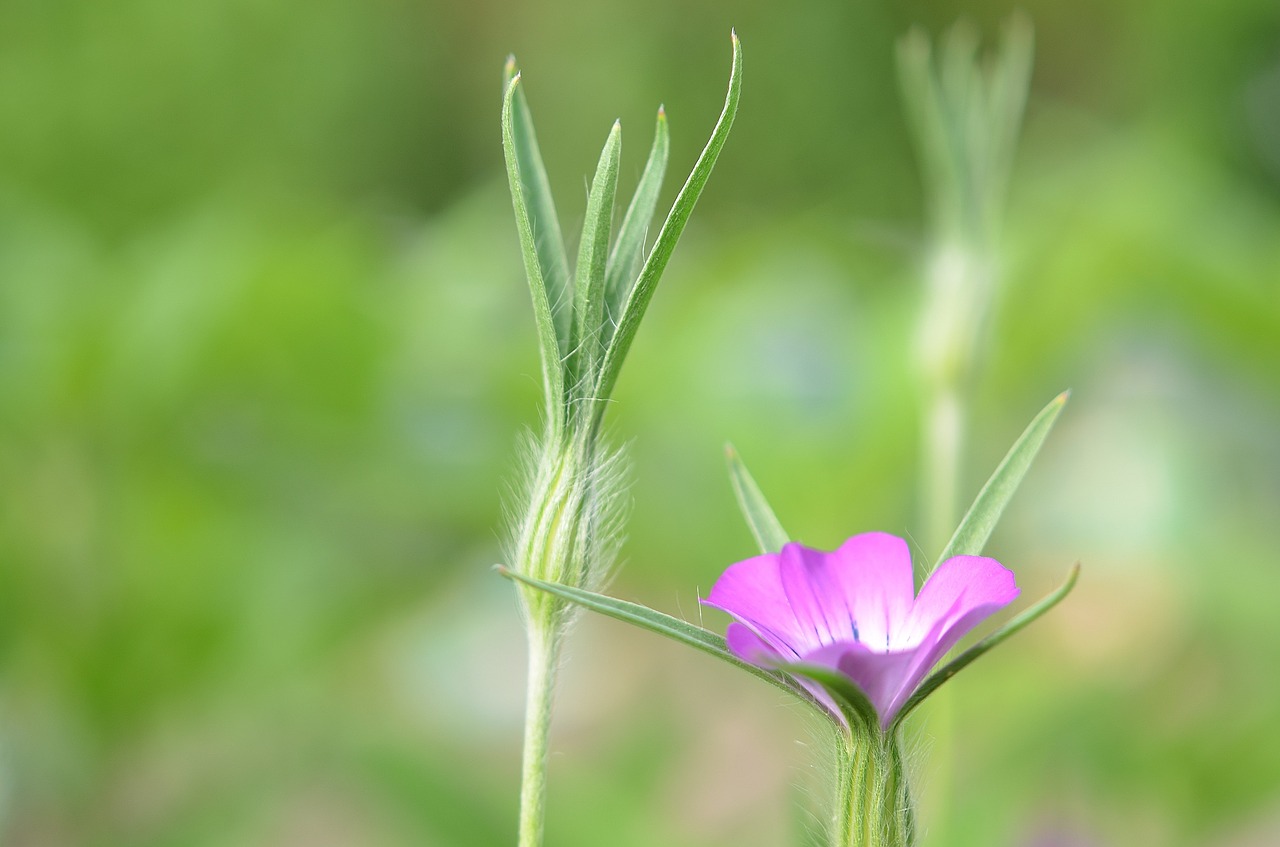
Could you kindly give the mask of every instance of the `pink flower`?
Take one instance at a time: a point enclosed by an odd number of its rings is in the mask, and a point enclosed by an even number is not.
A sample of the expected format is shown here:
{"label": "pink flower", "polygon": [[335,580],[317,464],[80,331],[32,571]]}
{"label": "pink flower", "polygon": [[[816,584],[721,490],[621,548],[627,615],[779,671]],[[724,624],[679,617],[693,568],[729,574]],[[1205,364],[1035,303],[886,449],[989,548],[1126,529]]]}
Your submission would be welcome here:
{"label": "pink flower", "polygon": [[[838,550],[828,553],[789,542],[779,553],[762,555],[734,564],[722,574],[703,603],[725,611],[737,620],[729,626],[725,638],[731,651],[745,661],[767,669],[797,663],[825,666],[846,676],[868,697],[884,730],[939,659],[980,622],[1015,599],[1019,593],[1013,573],[993,559],[974,556],[954,556],[937,567],[916,596],[909,548],[903,539],[884,533],[866,533],[849,538]],[[830,695],[816,682],[800,679],[807,689],[837,713]]]}

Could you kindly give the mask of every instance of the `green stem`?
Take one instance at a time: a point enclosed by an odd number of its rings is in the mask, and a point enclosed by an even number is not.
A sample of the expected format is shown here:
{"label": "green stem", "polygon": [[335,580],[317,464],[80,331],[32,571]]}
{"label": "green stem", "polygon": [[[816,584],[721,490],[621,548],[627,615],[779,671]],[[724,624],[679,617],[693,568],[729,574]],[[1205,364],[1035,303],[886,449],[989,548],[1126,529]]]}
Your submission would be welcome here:
{"label": "green stem", "polygon": [[915,827],[908,782],[897,735],[837,732],[837,754],[838,765],[836,802],[830,838],[831,847],[911,847],[915,839]]}
{"label": "green stem", "polygon": [[865,765],[865,747],[857,744],[845,733],[837,731],[836,735],[837,779],[833,820],[830,838],[831,847],[855,844],[855,832],[862,829],[865,807],[855,799],[854,785],[862,781],[857,774]]}
{"label": "green stem", "polygon": [[520,805],[518,847],[540,847],[542,841],[546,791],[546,770],[548,754],[548,743],[555,678],[559,657],[559,640],[557,636],[537,632],[537,626],[531,626],[529,636],[529,660]]}
{"label": "green stem", "polygon": [[889,765],[891,777],[890,786],[885,797],[891,830],[899,834],[897,844],[910,845],[915,843],[915,817],[909,782],[902,756],[901,744],[895,739],[888,745]]}

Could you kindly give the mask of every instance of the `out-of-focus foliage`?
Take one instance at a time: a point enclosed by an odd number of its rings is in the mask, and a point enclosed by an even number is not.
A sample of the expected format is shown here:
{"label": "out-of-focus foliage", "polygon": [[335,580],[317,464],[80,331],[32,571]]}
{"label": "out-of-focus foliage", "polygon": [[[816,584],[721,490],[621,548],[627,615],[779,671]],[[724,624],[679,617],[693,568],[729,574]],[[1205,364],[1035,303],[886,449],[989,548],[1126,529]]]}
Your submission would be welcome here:
{"label": "out-of-focus foliage", "polygon": [[[965,14],[990,38],[1011,3],[676,4],[324,2],[12,0],[0,5],[0,840],[9,845],[504,845],[512,842],[524,653],[511,586],[491,573],[518,431],[536,424],[538,357],[501,162],[498,116],[502,59],[517,51],[565,226],[573,231],[600,140],[615,116],[645,137],[658,101],[672,120],[672,172],[687,172],[721,104],[727,30],[735,25],[747,51],[742,113],[618,385],[614,433],[632,444],[634,510],[615,593],[687,616],[724,565],[753,551],[724,472],[722,442],[733,440],[791,532],[818,546],[870,528],[910,534],[916,525],[917,400],[907,360],[920,294],[922,197],[893,76],[893,44],[914,23],[935,32]],[[972,493],[1031,414],[1066,386],[1074,399],[990,546],[1034,598],[1080,558],[1085,572],[1071,599],[954,686],[945,780],[920,761],[925,827],[936,844],[1245,845],[1280,841],[1280,565],[1280,15],[1273,1],[1040,3],[1025,7],[1036,26],[1037,63],[1005,231],[1006,279],[978,378],[966,484]],[[775,845],[812,823],[792,813],[793,783],[823,796],[792,742],[807,730],[778,693],[710,660],[609,621],[585,620],[572,646],[555,731],[548,838],[553,845]],[[644,159],[642,145],[623,150],[622,191],[629,194]]]}

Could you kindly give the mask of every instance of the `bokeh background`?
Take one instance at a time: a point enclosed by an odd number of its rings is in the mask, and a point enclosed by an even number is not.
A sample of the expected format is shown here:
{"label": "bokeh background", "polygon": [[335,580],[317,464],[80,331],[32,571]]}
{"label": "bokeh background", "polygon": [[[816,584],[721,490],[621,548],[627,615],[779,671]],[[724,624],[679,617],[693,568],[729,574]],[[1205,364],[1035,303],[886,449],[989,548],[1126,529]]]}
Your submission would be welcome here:
{"label": "bokeh background", "polygon": [[[512,588],[495,575],[519,433],[539,420],[536,346],[498,142],[499,82],[507,52],[518,53],[566,229],[580,223],[587,179],[612,119],[625,125],[623,192],[639,174],[658,103],[665,103],[674,137],[667,201],[696,157],[722,103],[732,25],[746,47],[740,118],[623,372],[612,422],[634,465],[629,543],[612,593],[689,617],[723,566],[753,552],[725,479],[721,445],[733,440],[795,537],[823,546],[870,528],[917,537],[920,403],[909,360],[921,299],[925,205],[893,72],[894,43],[914,24],[936,34],[965,16],[990,40],[1013,7],[1006,2],[446,3],[416,0],[7,1],[0,5],[0,842],[15,847],[221,845],[510,845],[514,840],[524,653]],[[1031,2],[1037,66],[1009,200],[1004,282],[971,395],[973,423],[962,483],[966,501],[1035,411],[1068,386],[1073,400],[989,549],[1018,572],[1027,601],[1048,591],[1077,559],[1085,575],[1067,604],[974,668],[916,723],[927,845],[1269,845],[1280,843],[1280,14],[1274,0]],[[823,798],[812,726],[774,690],[644,632],[586,618],[569,652],[554,732],[548,845],[774,845],[798,842]]]}

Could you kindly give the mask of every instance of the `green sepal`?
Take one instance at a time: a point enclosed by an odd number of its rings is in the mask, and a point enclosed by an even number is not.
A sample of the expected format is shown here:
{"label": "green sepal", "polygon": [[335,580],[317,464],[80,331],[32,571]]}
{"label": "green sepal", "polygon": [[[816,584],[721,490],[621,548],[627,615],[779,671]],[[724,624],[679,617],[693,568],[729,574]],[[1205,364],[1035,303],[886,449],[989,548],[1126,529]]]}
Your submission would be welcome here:
{"label": "green sepal", "polygon": [[928,677],[907,700],[892,722],[890,731],[899,726],[913,710],[939,687],[976,659],[1016,633],[1047,612],[1067,596],[1076,584],[1081,569],[1078,563],[1072,566],[1064,583],[1056,590],[994,632],[985,637]]}
{"label": "green sepal", "polygon": [[778,520],[773,510],[732,445],[726,445],[726,455],[731,483],[742,514],[763,554],[776,553],[791,539]]}
{"label": "green sepal", "polygon": [[[734,32],[731,36],[733,53],[732,68],[725,105],[708,141],[687,180],[677,196],[635,283],[622,307],[617,326],[606,349],[600,371],[595,396],[603,400],[609,399],[622,365],[659,280],[725,143],[737,111],[741,87],[742,54],[740,41]],[[605,404],[597,405],[596,418],[602,415]]]}
{"label": "green sepal", "polygon": [[558,418],[550,412],[563,402],[565,385],[564,358],[570,347],[570,302],[568,262],[555,208],[534,132],[530,113],[519,83],[514,57],[507,61],[502,116],[503,148],[521,248],[536,319],[549,422]]}
{"label": "green sepal", "polygon": [[574,279],[574,319],[568,358],[568,373],[570,393],[591,396],[593,386],[590,379],[602,354],[602,324],[605,312],[605,278],[621,152],[621,122],[615,121],[604,145],[588,196]]}
{"label": "green sepal", "polygon": [[1010,449],[976,498],[938,559],[937,564],[959,555],[980,555],[996,524],[1024,477],[1069,398],[1070,391],[1063,391],[1037,415]]}
{"label": "green sepal", "polygon": [[656,633],[716,657],[800,698],[825,713],[827,709],[817,702],[810,693],[787,676],[758,667],[742,660],[728,650],[724,637],[710,631],[642,605],[557,583],[553,583],[517,573],[499,564],[496,569],[501,575],[582,606],[596,612]]}
{"label": "green sepal", "polygon": [[659,106],[654,137],[649,156],[630,204],[624,216],[608,261],[606,276],[605,322],[602,328],[602,338],[606,344],[616,328],[625,302],[642,266],[646,235],[655,211],[667,165],[670,145],[668,123],[664,108]]}
{"label": "green sepal", "polygon": [[776,666],[781,670],[807,678],[821,685],[836,703],[850,729],[860,734],[880,735],[880,722],[875,708],[866,695],[847,675],[828,667],[806,663],[780,663]]}

